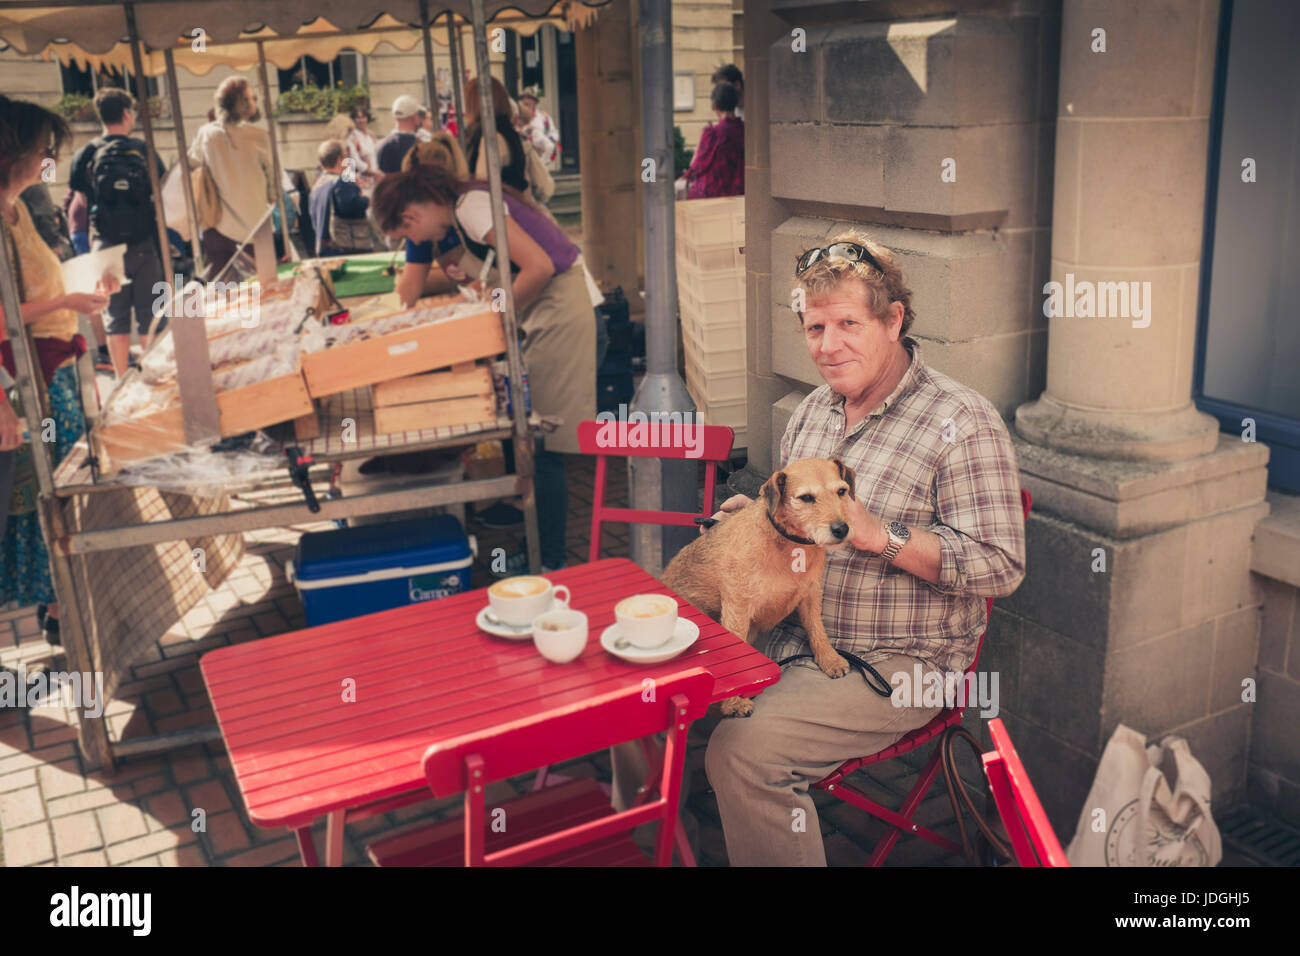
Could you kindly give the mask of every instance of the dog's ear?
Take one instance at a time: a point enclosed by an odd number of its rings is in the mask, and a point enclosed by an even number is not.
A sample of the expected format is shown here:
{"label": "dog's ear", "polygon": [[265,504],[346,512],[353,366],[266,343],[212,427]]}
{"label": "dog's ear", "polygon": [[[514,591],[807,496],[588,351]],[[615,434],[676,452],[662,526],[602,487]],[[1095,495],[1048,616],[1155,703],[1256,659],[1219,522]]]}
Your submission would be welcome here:
{"label": "dog's ear", "polygon": [[846,465],[839,459],[833,460],[839,471],[840,476],[849,486],[848,491],[849,495],[856,497],[855,492],[855,474],[852,468]]}
{"label": "dog's ear", "polygon": [[785,498],[787,476],[783,470],[774,475],[763,485],[762,490],[767,503],[769,513],[774,512],[778,506]]}

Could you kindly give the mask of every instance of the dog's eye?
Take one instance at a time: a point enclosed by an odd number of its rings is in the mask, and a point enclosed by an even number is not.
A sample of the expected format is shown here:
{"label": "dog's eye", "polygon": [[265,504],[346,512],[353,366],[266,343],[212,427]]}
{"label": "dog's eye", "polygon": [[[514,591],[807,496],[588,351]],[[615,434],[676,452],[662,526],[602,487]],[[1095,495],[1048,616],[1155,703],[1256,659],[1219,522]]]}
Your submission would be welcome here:
{"label": "dog's eye", "polygon": [[838,492],[838,495],[842,497],[843,496],[847,493],[847,488],[840,488]]}
{"label": "dog's eye", "polygon": [[805,494],[799,496],[799,500],[806,502],[811,503],[815,501],[815,495],[811,494]]}

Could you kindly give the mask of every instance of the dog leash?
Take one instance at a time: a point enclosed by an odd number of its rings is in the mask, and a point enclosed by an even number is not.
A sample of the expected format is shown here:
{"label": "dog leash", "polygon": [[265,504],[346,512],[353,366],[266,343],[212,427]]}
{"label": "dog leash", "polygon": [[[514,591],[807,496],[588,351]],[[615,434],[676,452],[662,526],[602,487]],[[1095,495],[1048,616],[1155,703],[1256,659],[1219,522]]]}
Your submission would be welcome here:
{"label": "dog leash", "polygon": [[[861,673],[869,688],[880,696],[885,697],[892,697],[892,690],[889,684],[874,667],[858,656],[846,651],[838,651],[849,663],[851,667]],[[802,659],[815,659],[813,654],[800,654],[787,657],[778,662],[778,667],[782,667],[791,662]],[[880,687],[871,681],[873,677],[879,682]]]}

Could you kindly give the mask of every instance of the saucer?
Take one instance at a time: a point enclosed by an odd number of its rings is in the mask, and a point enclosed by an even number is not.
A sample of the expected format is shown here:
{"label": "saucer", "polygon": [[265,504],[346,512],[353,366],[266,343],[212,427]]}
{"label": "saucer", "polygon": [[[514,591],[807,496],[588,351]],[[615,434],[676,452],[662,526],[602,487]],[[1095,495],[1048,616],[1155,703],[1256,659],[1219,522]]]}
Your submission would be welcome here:
{"label": "saucer", "polygon": [[[532,630],[531,623],[523,625],[499,624],[490,623],[485,616],[492,611],[490,604],[480,610],[476,616],[475,622],[477,627],[492,635],[513,640],[532,640]],[[538,613],[540,614],[567,607],[563,602],[557,600],[552,603],[551,607]]]}
{"label": "saucer", "polygon": [[677,656],[692,646],[701,634],[698,627],[694,622],[679,616],[672,636],[668,642],[656,647],[645,649],[630,645],[616,650],[614,646],[620,635],[620,626],[616,623],[609,626],[601,633],[600,644],[610,654],[631,663],[650,664],[662,662]]}

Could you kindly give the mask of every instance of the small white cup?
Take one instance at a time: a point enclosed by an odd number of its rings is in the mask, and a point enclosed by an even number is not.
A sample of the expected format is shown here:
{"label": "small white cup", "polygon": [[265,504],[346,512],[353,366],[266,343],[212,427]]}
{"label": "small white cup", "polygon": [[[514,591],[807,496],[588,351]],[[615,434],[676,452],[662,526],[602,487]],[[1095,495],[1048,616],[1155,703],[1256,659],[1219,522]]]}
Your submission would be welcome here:
{"label": "small white cup", "polygon": [[496,617],[508,624],[522,627],[529,625],[536,616],[551,609],[555,601],[559,599],[566,608],[572,599],[569,589],[563,585],[556,586],[544,577],[524,575],[503,579],[488,587],[489,604]]}
{"label": "small white cup", "polygon": [[587,645],[589,630],[587,617],[584,612],[567,608],[550,610],[538,616],[532,621],[533,636],[536,649],[548,660],[560,664],[569,662],[580,656]]}
{"label": "small white cup", "polygon": [[678,605],[674,599],[665,594],[638,594],[619,601],[615,608],[615,614],[621,635],[632,645],[644,649],[658,647],[668,642],[673,636],[678,616]]}

